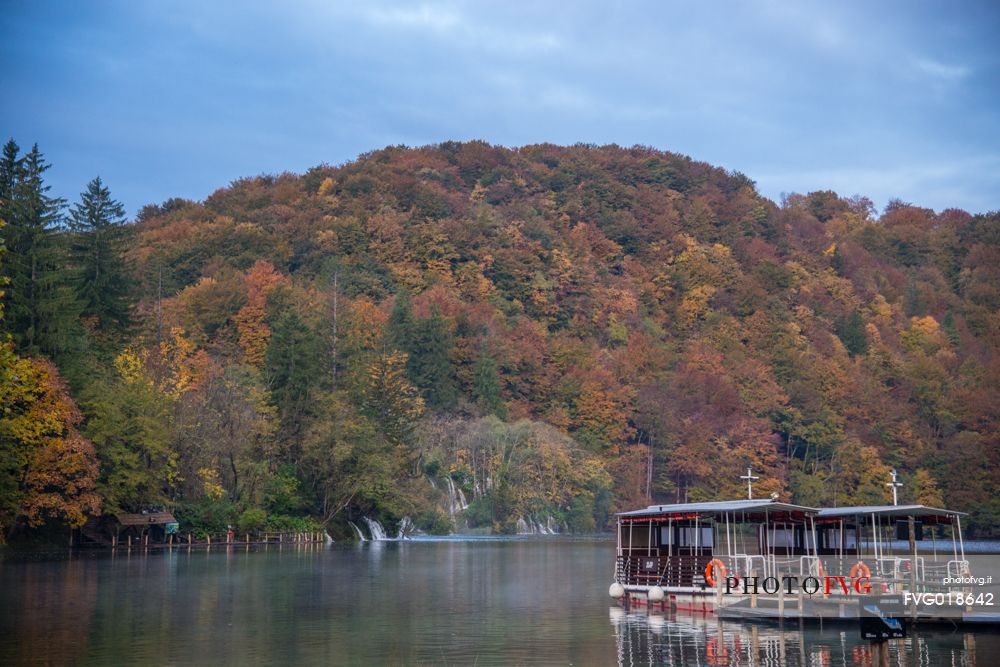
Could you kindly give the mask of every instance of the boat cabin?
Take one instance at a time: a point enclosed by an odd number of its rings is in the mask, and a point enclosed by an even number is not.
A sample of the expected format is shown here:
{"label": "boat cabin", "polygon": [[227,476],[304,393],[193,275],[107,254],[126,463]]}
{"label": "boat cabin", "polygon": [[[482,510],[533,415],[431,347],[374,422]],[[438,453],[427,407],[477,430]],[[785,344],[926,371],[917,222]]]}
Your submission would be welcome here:
{"label": "boat cabin", "polygon": [[813,522],[818,510],[766,499],[658,505],[617,515],[617,581],[627,588],[642,589],[653,586],[679,591],[692,592],[710,587],[704,576],[706,567],[714,559],[720,559],[726,572],[744,575],[753,573],[766,576],[788,569],[797,571],[817,558]]}
{"label": "boat cabin", "polygon": [[862,562],[870,563],[873,576],[887,580],[902,579],[915,564],[918,578],[924,580],[928,573],[945,575],[950,574],[958,575],[968,570],[961,529],[961,519],[967,513],[918,505],[880,505],[824,508],[819,511],[815,519],[819,554],[828,565],[828,571],[843,571],[853,563]]}

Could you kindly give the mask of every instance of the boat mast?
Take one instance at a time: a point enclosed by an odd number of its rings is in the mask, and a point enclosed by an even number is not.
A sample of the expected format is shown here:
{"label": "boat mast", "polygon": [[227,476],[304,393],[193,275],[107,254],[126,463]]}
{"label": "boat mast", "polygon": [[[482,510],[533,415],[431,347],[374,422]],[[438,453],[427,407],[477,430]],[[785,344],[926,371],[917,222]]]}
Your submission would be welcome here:
{"label": "boat mast", "polygon": [[751,467],[747,467],[747,475],[739,477],[742,480],[747,480],[748,496],[748,500],[752,500],[752,483],[760,478],[753,475]]}
{"label": "boat mast", "polygon": [[893,501],[893,505],[896,506],[898,505],[897,489],[904,485],[897,481],[897,471],[892,468],[891,473],[892,481],[885,484],[887,486],[891,487],[892,491]]}

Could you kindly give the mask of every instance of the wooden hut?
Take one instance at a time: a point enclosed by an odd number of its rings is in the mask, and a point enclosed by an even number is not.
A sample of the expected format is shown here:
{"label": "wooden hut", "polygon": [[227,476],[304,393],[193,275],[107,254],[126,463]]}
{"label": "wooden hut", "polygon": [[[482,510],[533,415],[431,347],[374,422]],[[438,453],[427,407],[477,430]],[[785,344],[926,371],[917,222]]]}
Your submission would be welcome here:
{"label": "wooden hut", "polygon": [[115,536],[115,543],[119,544],[130,537],[140,543],[147,542],[161,543],[167,541],[169,535],[176,534],[179,525],[175,517],[169,511],[158,511],[154,512],[132,513],[122,513],[114,514],[112,524]]}

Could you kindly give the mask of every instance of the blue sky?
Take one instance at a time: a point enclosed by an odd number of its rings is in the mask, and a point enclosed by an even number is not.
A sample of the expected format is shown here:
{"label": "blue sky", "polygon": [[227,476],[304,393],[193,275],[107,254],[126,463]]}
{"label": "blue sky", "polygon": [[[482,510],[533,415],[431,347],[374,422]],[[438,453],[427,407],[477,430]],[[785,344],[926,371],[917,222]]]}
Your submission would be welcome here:
{"label": "blue sky", "polygon": [[36,140],[53,166],[48,176],[54,193],[74,200],[90,178],[99,173],[132,215],[143,205],[178,196],[199,200],[240,176],[303,170],[320,163],[338,164],[388,144],[415,145],[476,138],[510,146],[541,142],[650,145],[744,172],[770,197],[819,189],[870,196],[880,208],[893,196],[939,210],[953,206],[976,212],[1000,209],[1000,4],[964,2],[760,2],[668,3],[364,2],[36,2],[0,0],[0,134],[28,147]]}

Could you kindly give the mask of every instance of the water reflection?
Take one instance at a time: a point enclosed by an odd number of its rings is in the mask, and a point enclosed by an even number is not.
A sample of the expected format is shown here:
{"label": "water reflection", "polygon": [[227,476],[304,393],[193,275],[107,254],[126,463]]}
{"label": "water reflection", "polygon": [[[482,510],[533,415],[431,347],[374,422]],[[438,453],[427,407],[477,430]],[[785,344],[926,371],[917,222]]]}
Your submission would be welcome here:
{"label": "water reflection", "polygon": [[[323,546],[301,545],[254,550],[244,547],[84,555],[58,560],[42,560],[0,555],[0,659],[0,664],[139,664],[508,665],[834,665],[875,664],[869,645],[858,640],[856,628],[755,626],[719,622],[712,616],[674,616],[610,609],[606,590],[613,565],[613,545],[598,539],[533,538],[516,540],[422,541]],[[996,633],[920,633],[891,650],[892,664],[992,664],[986,658],[1000,654]]]}
{"label": "water reflection", "polygon": [[994,665],[996,656],[1000,654],[1000,635],[989,631],[954,631],[932,628],[911,629],[909,638],[885,643],[886,657],[882,657],[871,643],[860,639],[857,628],[849,623],[823,626],[816,624],[772,624],[723,622],[712,615],[690,615],[631,612],[613,606],[608,612],[615,634],[618,665],[622,667],[653,665],[758,665],[766,667],[829,665]]}

